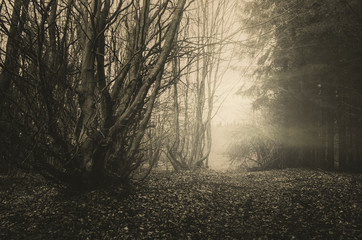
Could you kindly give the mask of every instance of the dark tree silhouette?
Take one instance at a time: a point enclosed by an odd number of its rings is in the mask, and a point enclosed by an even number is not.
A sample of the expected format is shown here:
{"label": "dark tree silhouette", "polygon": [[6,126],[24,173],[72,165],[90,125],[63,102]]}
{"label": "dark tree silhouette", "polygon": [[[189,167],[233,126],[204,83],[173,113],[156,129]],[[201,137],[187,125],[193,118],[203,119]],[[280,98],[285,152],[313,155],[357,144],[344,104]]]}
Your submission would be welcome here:
{"label": "dark tree silhouette", "polygon": [[272,126],[277,127],[279,145],[281,158],[277,165],[282,166],[300,166],[321,167],[327,169],[338,167],[344,170],[361,170],[361,131],[358,126],[361,121],[361,91],[360,80],[362,72],[358,66],[361,62],[361,28],[360,23],[362,11],[362,4],[358,1],[314,1],[285,1],[281,2],[269,1],[253,1],[249,3],[245,13],[245,27],[251,36],[247,45],[254,57],[258,58],[258,65],[255,72],[256,83],[245,93],[253,94],[257,98],[253,105],[257,109],[262,109],[271,121]]}

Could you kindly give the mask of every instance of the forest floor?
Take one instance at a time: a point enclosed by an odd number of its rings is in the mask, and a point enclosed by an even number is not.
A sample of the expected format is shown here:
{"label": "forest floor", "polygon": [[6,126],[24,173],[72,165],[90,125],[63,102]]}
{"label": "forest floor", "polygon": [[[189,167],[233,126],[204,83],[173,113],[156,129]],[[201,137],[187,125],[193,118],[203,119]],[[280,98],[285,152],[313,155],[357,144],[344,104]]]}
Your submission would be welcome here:
{"label": "forest floor", "polygon": [[80,194],[67,194],[48,184],[39,177],[28,175],[20,177],[0,177],[0,239],[362,239],[362,175],[339,173],[300,169],[287,169],[255,172],[224,172],[206,171],[170,173],[160,172],[152,173],[147,180],[127,189],[119,188],[96,190]]}

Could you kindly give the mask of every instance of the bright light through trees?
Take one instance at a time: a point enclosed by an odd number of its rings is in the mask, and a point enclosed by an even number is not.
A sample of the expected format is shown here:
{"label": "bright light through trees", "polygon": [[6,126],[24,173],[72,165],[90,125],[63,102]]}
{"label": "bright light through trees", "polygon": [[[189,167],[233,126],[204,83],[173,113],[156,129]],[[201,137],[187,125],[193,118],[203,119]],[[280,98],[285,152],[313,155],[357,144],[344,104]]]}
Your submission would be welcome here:
{"label": "bright light through trees", "polygon": [[0,129],[4,136],[0,139],[1,165],[4,169],[21,168],[34,170],[53,181],[80,188],[94,187],[114,180],[126,182],[136,176],[146,177],[154,167],[171,167],[176,170],[192,170],[220,165],[224,168],[231,160],[250,168],[250,161],[259,168],[316,167],[327,169],[360,170],[362,130],[361,126],[361,46],[360,1],[324,1],[204,0],[134,0],[118,1],[110,0],[70,1],[6,0],[0,2],[0,58],[1,62],[0,83]]}

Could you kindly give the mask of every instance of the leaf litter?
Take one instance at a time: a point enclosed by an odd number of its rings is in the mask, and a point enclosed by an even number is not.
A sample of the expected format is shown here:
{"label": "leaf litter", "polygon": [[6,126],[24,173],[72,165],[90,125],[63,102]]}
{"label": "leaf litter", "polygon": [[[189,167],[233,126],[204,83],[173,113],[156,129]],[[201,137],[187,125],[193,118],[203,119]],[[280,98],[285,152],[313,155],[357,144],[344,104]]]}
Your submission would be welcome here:
{"label": "leaf litter", "polygon": [[89,192],[71,195],[48,184],[40,177],[29,175],[22,177],[0,177],[0,239],[362,239],[362,175],[340,173],[301,169],[287,169],[253,172],[217,172],[208,170],[173,172],[153,172],[146,181],[126,187],[119,186],[107,189],[100,189]]}

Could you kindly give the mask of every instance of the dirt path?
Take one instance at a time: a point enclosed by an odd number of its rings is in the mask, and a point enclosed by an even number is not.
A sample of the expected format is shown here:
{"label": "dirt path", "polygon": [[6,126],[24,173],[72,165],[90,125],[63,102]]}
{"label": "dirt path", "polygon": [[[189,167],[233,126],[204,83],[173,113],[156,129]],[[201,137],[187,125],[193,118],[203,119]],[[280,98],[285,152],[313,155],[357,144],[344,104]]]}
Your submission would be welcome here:
{"label": "dirt path", "polygon": [[354,175],[295,169],[280,170],[248,173],[220,173],[212,171],[169,173],[155,173],[145,182],[127,190],[120,188],[94,191],[78,195],[67,196],[46,184],[41,179],[28,176],[24,178],[10,178],[1,177],[0,192],[0,239],[210,239],[362,239],[361,211],[362,181],[361,175]]}

